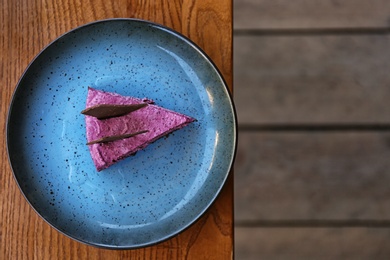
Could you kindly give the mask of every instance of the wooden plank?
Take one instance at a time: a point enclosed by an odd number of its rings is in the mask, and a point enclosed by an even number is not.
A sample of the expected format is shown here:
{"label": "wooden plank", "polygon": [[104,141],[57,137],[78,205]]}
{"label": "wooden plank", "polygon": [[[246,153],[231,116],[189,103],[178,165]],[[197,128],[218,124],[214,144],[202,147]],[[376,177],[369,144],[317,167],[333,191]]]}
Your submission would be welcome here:
{"label": "wooden plank", "polygon": [[364,28],[387,27],[390,14],[390,3],[385,0],[375,0],[371,1],[361,0],[338,0],[334,1],[328,0],[327,1],[321,0],[302,0],[288,1],[278,0],[274,1],[266,0],[236,0],[234,3],[234,25],[235,29],[293,29],[334,28]]}
{"label": "wooden plank", "polygon": [[388,244],[390,237],[390,228],[384,228],[380,229],[372,228],[254,228],[250,229],[246,228],[236,228],[235,233],[236,259],[254,260],[261,259],[287,259],[291,260],[298,259],[365,259],[387,259],[390,254],[390,248]]}
{"label": "wooden plank", "polygon": [[[233,92],[232,82],[233,84],[232,61],[232,51],[233,37],[232,32],[233,28],[232,15],[232,0],[224,0],[224,4],[218,1],[208,0],[197,1],[189,0],[185,0],[183,7],[183,14],[184,18],[182,22],[182,33],[188,37],[204,50],[218,68],[227,84],[230,92]],[[207,44],[212,40],[213,44]]]}
{"label": "wooden plank", "polygon": [[[232,90],[232,63],[231,59],[232,45],[232,24],[231,20],[232,6],[231,1],[218,1],[218,5],[210,0],[198,1],[182,0],[168,1],[128,0],[112,1],[108,0],[84,1],[77,0],[61,1],[36,1],[20,0],[12,1],[0,0],[1,9],[0,14],[0,56],[2,61],[0,65],[0,139],[0,168],[2,173],[0,177],[0,255],[0,259],[210,259],[231,259],[233,247],[233,177],[230,177],[217,200],[201,219],[180,235],[157,245],[137,250],[104,250],[81,244],[59,233],[38,217],[21,194],[13,178],[6,154],[5,131],[8,109],[13,91],[19,78],[33,57],[46,45],[67,31],[83,24],[102,19],[120,17],[130,17],[144,19],[163,24],[187,35],[207,51],[212,51],[211,55],[227,80]],[[208,34],[198,34],[200,28],[205,31],[212,31],[216,25],[225,25],[212,37]]]}
{"label": "wooden plank", "polygon": [[390,220],[390,209],[388,201],[390,194],[390,132],[341,132],[296,132],[292,133],[278,132],[240,132],[238,151],[235,166],[235,216],[237,222],[252,222],[267,220],[275,221],[314,220]]}
{"label": "wooden plank", "polygon": [[337,123],[341,124],[356,123],[390,123],[390,108],[387,104],[390,97],[390,75],[387,70],[390,65],[390,35],[362,35],[324,36],[267,36],[249,37],[245,36],[235,37],[234,44],[234,64],[235,68],[234,77],[234,83],[241,90],[235,95],[239,124],[306,123],[311,124],[320,123]]}

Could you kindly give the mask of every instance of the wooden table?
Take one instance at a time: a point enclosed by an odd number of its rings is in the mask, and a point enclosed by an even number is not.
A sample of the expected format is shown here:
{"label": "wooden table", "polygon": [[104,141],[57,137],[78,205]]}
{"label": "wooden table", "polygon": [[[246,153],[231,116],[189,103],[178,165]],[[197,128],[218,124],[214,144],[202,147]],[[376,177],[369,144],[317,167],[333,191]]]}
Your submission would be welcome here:
{"label": "wooden table", "polygon": [[348,0],[344,1],[322,0],[273,1],[269,0],[235,0],[234,5],[234,72],[235,100],[239,121],[239,142],[234,174],[235,180],[235,255],[237,259],[253,260],[266,259],[388,259],[390,255],[390,188],[390,106],[390,75],[388,71],[390,64],[390,28],[388,20],[390,16],[390,0]]}
{"label": "wooden table", "polygon": [[20,192],[14,179],[7,158],[5,134],[8,108],[14,90],[19,78],[29,63],[39,51],[56,38],[71,29],[86,23],[102,19],[120,17],[128,17],[144,19],[159,23],[172,28],[187,36],[200,46],[213,60],[222,73],[232,92],[232,0],[197,0],[97,0],[93,1],[71,0],[66,1],[30,0],[0,0],[1,5],[0,20],[0,61],[1,98],[0,109],[0,172],[0,210],[1,218],[0,241],[0,259],[202,259],[228,259],[233,257],[233,178],[231,174],[218,199],[201,219],[184,232],[169,240],[154,246],[135,250],[107,250],[81,244],[61,234],[52,228],[34,212]]}

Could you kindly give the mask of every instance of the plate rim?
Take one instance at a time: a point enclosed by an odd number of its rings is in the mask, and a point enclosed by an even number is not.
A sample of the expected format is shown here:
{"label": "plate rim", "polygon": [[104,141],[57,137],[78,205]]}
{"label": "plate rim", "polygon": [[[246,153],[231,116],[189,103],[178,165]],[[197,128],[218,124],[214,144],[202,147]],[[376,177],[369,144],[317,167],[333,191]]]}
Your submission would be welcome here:
{"label": "plate rim", "polygon": [[[221,72],[214,62],[203,49],[188,37],[181,33],[167,26],[148,20],[136,18],[107,18],[86,23],[75,27],[61,34],[42,48],[30,61],[20,76],[12,93],[8,107],[5,128],[5,140],[8,163],[11,169],[14,181],[16,182],[20,192],[29,205],[37,215],[53,228],[60,233],[71,239],[83,244],[103,249],[118,250],[138,249],[156,245],[172,238],[184,232],[200,220],[206,213],[220,196],[221,192],[232,173],[237,152],[238,140],[238,129],[237,112],[232,93],[229,89],[228,85]],[[15,172],[14,166],[11,161],[10,148],[10,128],[11,116],[16,97],[21,88],[21,83],[25,77],[30,68],[41,55],[51,46],[63,38],[72,33],[81,29],[101,23],[116,22],[116,21],[137,22],[152,26],[160,30],[164,30],[175,37],[178,37],[203,56],[207,63],[209,63],[220,79],[227,94],[228,102],[232,112],[233,124],[233,132],[231,158],[227,166],[228,170],[218,188],[216,189],[212,198],[199,213],[181,228],[176,229],[176,231],[171,233],[156,240],[146,243],[134,245],[119,246],[90,242],[73,236],[62,230],[47,219],[34,207],[32,203],[27,197],[19,182]]]}

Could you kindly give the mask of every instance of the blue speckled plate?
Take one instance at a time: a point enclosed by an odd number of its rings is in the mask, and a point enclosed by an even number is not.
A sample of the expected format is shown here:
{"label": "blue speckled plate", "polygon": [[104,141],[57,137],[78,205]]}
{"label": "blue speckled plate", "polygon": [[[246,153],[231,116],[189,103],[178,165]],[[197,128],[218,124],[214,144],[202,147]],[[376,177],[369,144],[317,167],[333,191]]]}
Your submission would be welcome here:
{"label": "blue speckled plate", "polygon": [[[34,59],[21,78],[15,91],[10,108],[7,129],[7,144],[10,162],[17,182],[23,194],[39,215],[55,228],[73,239],[98,247],[125,249],[141,247],[157,243],[173,236],[187,228],[203,214],[215,199],[222,187],[232,166],[236,147],[236,118],[233,104],[223,79],[209,58],[191,41],[170,29],[144,21],[129,19],[113,19],[91,23],[70,31],[53,42]],[[151,98],[159,105],[193,117],[198,121],[152,144],[145,149],[101,172],[95,170],[86,142],[84,115],[79,114],[85,107],[88,86],[125,95]]]}

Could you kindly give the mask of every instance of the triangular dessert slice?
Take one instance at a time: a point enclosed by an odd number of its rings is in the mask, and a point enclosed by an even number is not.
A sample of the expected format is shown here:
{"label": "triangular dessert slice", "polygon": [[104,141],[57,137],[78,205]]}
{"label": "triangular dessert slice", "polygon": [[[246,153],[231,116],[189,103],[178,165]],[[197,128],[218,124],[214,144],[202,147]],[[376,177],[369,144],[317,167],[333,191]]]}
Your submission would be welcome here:
{"label": "triangular dessert slice", "polygon": [[116,105],[126,105],[147,103],[147,105],[129,113],[124,115],[101,120],[93,116],[85,115],[86,127],[87,143],[113,136],[122,136],[129,135],[131,137],[104,143],[96,143],[89,145],[90,153],[97,170],[100,171],[110,166],[116,162],[129,156],[144,148],[151,143],[164,136],[187,125],[195,120],[195,119],[185,115],[154,105],[152,101],[145,99],[141,99],[98,90],[89,87],[88,92],[86,106],[87,109],[101,104]]}

